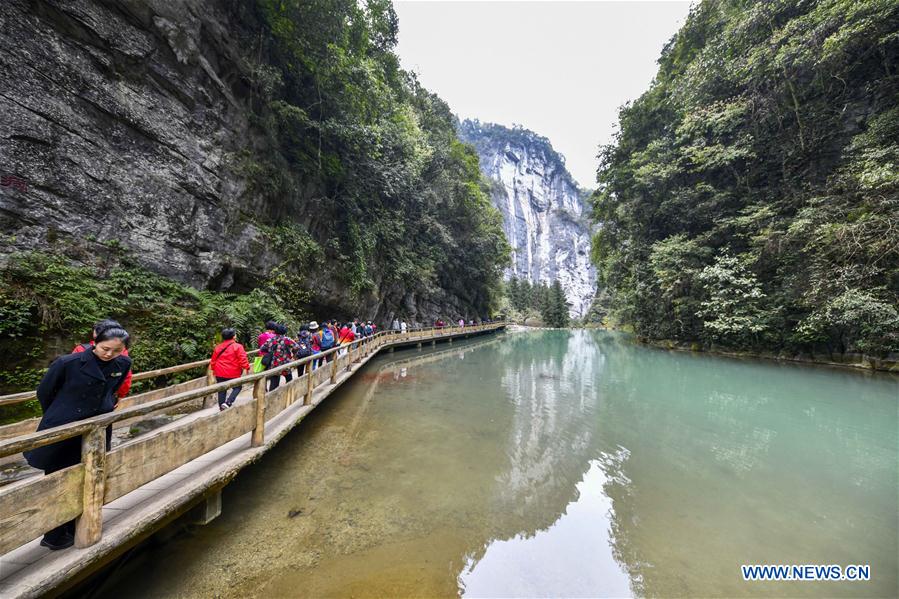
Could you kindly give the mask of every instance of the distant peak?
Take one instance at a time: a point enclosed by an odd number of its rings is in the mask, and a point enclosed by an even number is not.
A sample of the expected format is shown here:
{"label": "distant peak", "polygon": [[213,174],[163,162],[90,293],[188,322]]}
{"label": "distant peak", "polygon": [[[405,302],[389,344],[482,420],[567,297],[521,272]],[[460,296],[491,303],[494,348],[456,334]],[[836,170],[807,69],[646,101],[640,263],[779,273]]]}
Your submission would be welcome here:
{"label": "distant peak", "polygon": [[503,152],[511,160],[517,163],[521,158],[514,150],[515,146],[528,149],[532,155],[542,155],[545,162],[552,167],[575,189],[581,192],[586,192],[577,183],[568,171],[566,167],[565,157],[554,149],[549,139],[517,123],[513,124],[511,128],[500,124],[483,122],[478,119],[465,119],[459,123],[459,135],[462,140],[473,145],[479,154]]}

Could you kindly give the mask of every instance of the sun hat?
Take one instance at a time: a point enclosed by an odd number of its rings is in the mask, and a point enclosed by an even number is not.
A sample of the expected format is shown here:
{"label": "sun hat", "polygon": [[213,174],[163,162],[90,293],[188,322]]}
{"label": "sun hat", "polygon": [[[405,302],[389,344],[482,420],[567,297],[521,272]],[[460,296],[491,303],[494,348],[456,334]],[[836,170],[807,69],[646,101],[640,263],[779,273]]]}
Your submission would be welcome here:
{"label": "sun hat", "polygon": [[311,321],[309,324],[309,328],[310,330],[314,330],[319,328],[317,321]]}

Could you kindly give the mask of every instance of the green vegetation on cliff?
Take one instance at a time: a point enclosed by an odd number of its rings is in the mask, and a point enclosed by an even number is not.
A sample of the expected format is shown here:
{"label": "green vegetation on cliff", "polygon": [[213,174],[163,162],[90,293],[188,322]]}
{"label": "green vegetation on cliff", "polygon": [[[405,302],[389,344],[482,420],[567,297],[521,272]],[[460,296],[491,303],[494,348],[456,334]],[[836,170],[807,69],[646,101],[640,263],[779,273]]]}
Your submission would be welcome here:
{"label": "green vegetation on cliff", "polygon": [[436,292],[450,297],[471,316],[487,314],[495,298],[501,273],[509,254],[500,215],[491,204],[473,149],[457,140],[455,119],[444,102],[420,86],[414,75],[401,70],[393,52],[399,25],[390,0],[374,0],[364,3],[347,0],[259,0],[241,15],[241,22],[256,23],[247,34],[247,56],[253,75],[255,123],[271,144],[258,144],[245,159],[258,192],[275,197],[279,212],[263,216],[269,220],[295,220],[305,223],[312,236],[325,248],[326,261],[337,265],[335,276],[350,289],[357,304],[374,303],[392,294],[395,305],[407,297],[428,297]]}
{"label": "green vegetation on cliff", "polygon": [[50,358],[69,352],[76,343],[89,341],[91,326],[99,320],[111,317],[125,323],[134,337],[131,351],[137,372],[206,359],[222,326],[233,326],[241,332],[242,341],[247,342],[267,318],[287,323],[294,332],[299,323],[278,301],[277,284],[242,295],[197,290],[154,274],[134,264],[128,256],[119,256],[94,266],[74,266],[62,256],[40,253],[15,255],[0,273],[0,358],[5,366],[0,372],[0,393],[35,388]]}
{"label": "green vegetation on cliff", "polygon": [[899,4],[892,0],[847,0],[754,2],[738,0],[707,0],[694,7],[685,25],[664,49],[651,90],[620,112],[620,132],[615,143],[602,149],[593,216],[603,228],[594,241],[593,258],[599,268],[604,307],[612,319],[632,326],[637,334],[653,339],[697,340],[737,348],[760,348],[831,353],[860,352],[875,354],[899,350],[899,36]]}

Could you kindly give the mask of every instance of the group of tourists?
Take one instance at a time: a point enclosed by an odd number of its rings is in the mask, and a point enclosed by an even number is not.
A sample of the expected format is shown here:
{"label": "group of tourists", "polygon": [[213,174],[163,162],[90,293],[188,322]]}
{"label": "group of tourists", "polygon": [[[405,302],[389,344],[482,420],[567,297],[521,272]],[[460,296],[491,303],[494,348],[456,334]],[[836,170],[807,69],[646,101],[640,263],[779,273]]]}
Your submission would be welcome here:
{"label": "group of tourists", "polygon": [[[70,423],[113,411],[132,386],[131,359],[128,354],[131,340],[129,333],[115,320],[101,320],[92,327],[91,341],[75,346],[71,354],[58,358],[52,363],[39,384],[36,395],[44,412],[37,431]],[[370,321],[353,320],[341,323],[333,319],[320,323],[313,321],[302,325],[292,338],[286,325],[271,321],[265,323],[265,329],[257,338],[258,355],[251,364],[244,346],[237,341],[237,332],[232,327],[221,330],[222,341],[213,349],[210,362],[211,371],[219,383],[239,378],[248,374],[278,368],[290,362],[325,352],[375,334],[378,327]],[[29,464],[49,474],[79,463],[81,459],[81,437],[75,437],[26,451],[24,455]],[[75,520],[71,520],[46,533],[40,544],[53,550],[68,548],[74,544]],[[218,410],[225,411],[233,405],[242,387],[236,386],[226,391],[218,392]],[[266,378],[270,392],[280,386],[282,375],[287,382],[293,380],[292,368]],[[314,369],[333,358],[333,352],[298,367],[298,376],[303,376],[308,363]],[[392,328],[404,334],[409,327],[406,322],[395,318]],[[112,429],[106,429],[106,447],[110,449]],[[348,350],[344,349],[336,352],[341,355]],[[460,319],[459,326],[466,322]]]}
{"label": "group of tourists", "polygon": [[[301,326],[295,337],[291,337],[287,326],[273,321],[266,322],[264,331],[258,335],[257,344],[259,354],[251,366],[245,347],[236,341],[234,329],[227,328],[221,331],[222,342],[213,349],[210,366],[217,383],[238,378],[251,372],[259,372],[280,367],[290,362],[325,352],[332,348],[347,345],[358,339],[374,335],[378,327],[370,321],[363,322],[357,319],[343,323],[331,319],[320,324],[315,320]],[[240,387],[234,387],[227,396],[225,391],[219,391],[218,401],[220,410],[225,410],[231,407],[240,391]],[[269,392],[280,386],[282,375],[286,383],[293,380],[292,368],[267,378]],[[328,356],[312,361],[313,368],[317,368]],[[297,377],[305,374],[306,363],[298,367]]]}

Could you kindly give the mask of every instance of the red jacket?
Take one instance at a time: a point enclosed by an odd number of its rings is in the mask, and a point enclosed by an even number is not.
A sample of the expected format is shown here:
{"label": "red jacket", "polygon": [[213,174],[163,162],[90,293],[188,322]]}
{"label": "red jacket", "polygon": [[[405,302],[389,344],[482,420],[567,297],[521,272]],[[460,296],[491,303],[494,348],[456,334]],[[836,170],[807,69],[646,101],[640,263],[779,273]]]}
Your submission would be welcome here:
{"label": "red jacket", "polygon": [[221,378],[239,378],[243,373],[243,371],[249,369],[249,364],[247,355],[243,346],[232,339],[222,342],[214,348],[211,360],[210,365],[214,375]]}
{"label": "red jacket", "polygon": [[[130,389],[132,382],[132,370],[129,369],[122,383],[116,392],[117,397],[120,399],[126,397]],[[75,346],[75,347],[71,353],[81,353],[87,350],[86,349],[85,344],[80,344]],[[124,349],[121,355],[128,356],[128,350]],[[91,347],[95,345],[93,340],[89,344]]]}
{"label": "red jacket", "polygon": [[340,331],[338,339],[338,344],[347,344],[355,340],[355,335],[350,328],[345,326]]}

